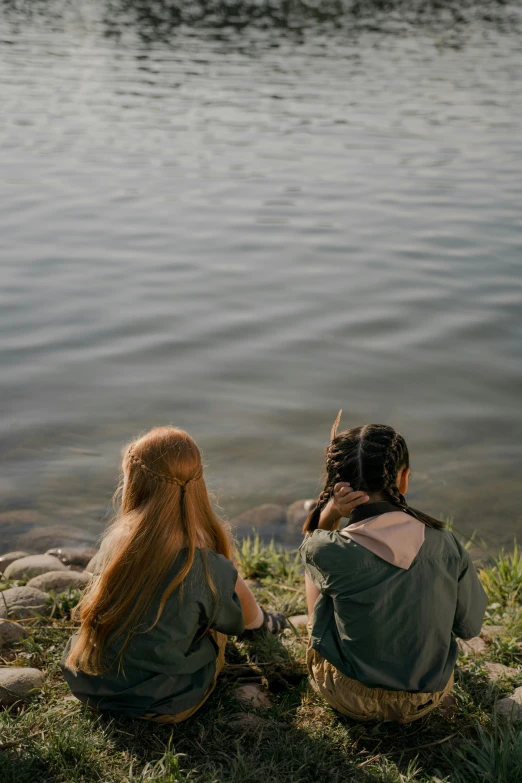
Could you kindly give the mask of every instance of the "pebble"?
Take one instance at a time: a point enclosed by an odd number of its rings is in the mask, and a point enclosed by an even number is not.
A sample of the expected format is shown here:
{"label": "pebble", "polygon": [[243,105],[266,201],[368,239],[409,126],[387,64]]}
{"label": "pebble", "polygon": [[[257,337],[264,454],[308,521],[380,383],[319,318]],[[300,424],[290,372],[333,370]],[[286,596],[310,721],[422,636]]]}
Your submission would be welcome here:
{"label": "pebble", "polygon": [[0,668],[0,706],[9,706],[14,704],[21,699],[25,699],[31,695],[42,686],[44,678],[43,673],[38,669],[15,666],[11,667]]}
{"label": "pebble", "polygon": [[85,547],[81,548],[77,547],[67,547],[63,547],[53,548],[48,550],[45,554],[57,557],[63,564],[68,565],[79,566],[85,568],[93,557],[96,555],[96,550],[91,547]]}
{"label": "pebble", "polygon": [[264,504],[244,512],[232,519],[231,524],[242,535],[251,535],[256,532],[263,536],[276,535],[281,534],[284,530],[286,519],[286,513],[282,506],[275,504]]}
{"label": "pebble", "polygon": [[6,569],[4,573],[5,577],[11,579],[21,579],[33,577],[51,571],[68,571],[67,567],[56,557],[49,555],[32,555],[13,561]]}
{"label": "pebble", "polygon": [[229,727],[239,732],[243,732],[260,731],[269,726],[272,725],[271,722],[265,719],[251,713],[235,713],[230,716],[228,723]]}
{"label": "pebble", "polygon": [[501,636],[505,634],[506,630],[505,626],[497,625],[492,625],[490,626],[483,626],[480,636],[488,641],[490,641],[494,638]]}
{"label": "pebble", "polygon": [[23,558],[28,556],[28,553],[24,551],[13,551],[15,552],[10,552],[0,557],[0,574],[4,572],[7,567],[16,560]]}
{"label": "pebble", "polygon": [[491,662],[486,662],[481,666],[487,672],[489,679],[496,680],[503,676],[512,677],[518,675],[517,669],[499,663]]}
{"label": "pebble", "polygon": [[51,571],[32,578],[25,586],[36,588],[45,592],[53,591],[57,593],[64,592],[69,588],[78,589],[83,589],[89,581],[91,577],[90,573],[75,571]]}
{"label": "pebble", "polygon": [[0,620],[0,648],[8,647],[17,642],[28,634],[26,629],[18,623],[5,620]]}
{"label": "pebble", "polygon": [[91,574],[97,573],[101,566],[102,560],[102,555],[100,550],[93,556],[85,568],[85,570]]}
{"label": "pebble", "polygon": [[0,618],[7,619],[23,619],[40,615],[47,616],[50,612],[50,607],[48,603],[49,595],[43,591],[30,587],[14,587],[0,592]]}
{"label": "pebble", "polygon": [[495,705],[497,714],[512,720],[517,720],[522,718],[522,686],[516,689],[511,696],[501,699]]}
{"label": "pebble", "polygon": [[292,616],[288,618],[289,622],[296,628],[306,627],[308,623],[308,615],[302,614],[304,615],[300,615]]}
{"label": "pebble", "polygon": [[478,636],[468,640],[457,639],[457,644],[459,648],[464,654],[469,655],[475,655],[484,653],[487,649],[487,645],[486,641],[479,636]]}
{"label": "pebble", "polygon": [[252,684],[248,684],[234,688],[234,693],[238,701],[245,705],[255,708],[265,707],[269,707],[271,703],[268,696],[259,685]]}

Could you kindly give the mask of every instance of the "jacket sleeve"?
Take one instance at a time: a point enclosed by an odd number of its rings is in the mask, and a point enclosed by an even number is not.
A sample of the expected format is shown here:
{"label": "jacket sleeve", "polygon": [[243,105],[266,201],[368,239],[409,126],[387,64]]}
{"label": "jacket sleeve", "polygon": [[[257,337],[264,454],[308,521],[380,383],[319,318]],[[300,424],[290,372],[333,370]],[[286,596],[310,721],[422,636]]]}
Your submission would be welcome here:
{"label": "jacket sleeve", "polygon": [[487,596],[481,584],[475,567],[467,551],[460,546],[462,557],[458,582],[457,603],[453,627],[453,632],[457,637],[465,640],[479,635],[488,601]]}
{"label": "jacket sleeve", "polygon": [[211,597],[207,611],[209,624],[211,629],[228,635],[240,635],[244,629],[244,619],[241,604],[238,596],[235,591],[235,586],[237,579],[237,571],[233,563],[223,556],[209,551],[208,565],[214,584],[216,595]]}

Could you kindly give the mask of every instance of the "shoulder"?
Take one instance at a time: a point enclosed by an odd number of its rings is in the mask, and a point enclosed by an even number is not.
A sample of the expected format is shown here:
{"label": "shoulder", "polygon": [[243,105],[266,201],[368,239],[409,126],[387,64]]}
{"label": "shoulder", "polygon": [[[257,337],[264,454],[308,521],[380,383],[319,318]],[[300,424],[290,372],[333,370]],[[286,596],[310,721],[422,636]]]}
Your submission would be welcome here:
{"label": "shoulder", "polygon": [[346,537],[341,535],[339,531],[317,530],[307,535],[300,547],[300,553],[304,562],[312,564],[320,569],[328,571],[335,567],[338,562],[345,569],[348,560],[355,561],[359,559],[360,549],[364,555],[367,552]]}
{"label": "shoulder", "polygon": [[426,526],[425,537],[425,542],[423,556],[425,558],[438,558],[461,561],[467,559],[468,553],[452,531],[446,529],[438,530]]}
{"label": "shoulder", "polygon": [[218,553],[213,550],[206,548],[199,548],[196,555],[203,568],[212,572],[212,575],[222,580],[233,580],[234,584],[237,579],[238,572],[233,562],[223,555]]}

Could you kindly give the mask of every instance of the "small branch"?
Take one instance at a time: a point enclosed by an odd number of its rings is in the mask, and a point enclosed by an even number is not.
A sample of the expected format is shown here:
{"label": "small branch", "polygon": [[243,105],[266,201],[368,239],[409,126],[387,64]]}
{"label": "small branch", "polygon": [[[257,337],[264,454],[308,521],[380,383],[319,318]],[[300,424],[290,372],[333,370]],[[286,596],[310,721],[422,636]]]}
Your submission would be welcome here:
{"label": "small branch", "polygon": [[471,724],[463,727],[458,731],[444,738],[431,742],[409,748],[405,748],[397,751],[393,751],[389,753],[383,754],[388,756],[402,754],[424,749],[442,744],[458,736],[463,731],[467,729],[471,728]]}
{"label": "small branch", "polygon": [[0,744],[0,751],[6,750],[6,749],[17,746],[30,739],[34,737],[40,733],[39,730],[35,732],[22,739],[14,740],[6,743]]}

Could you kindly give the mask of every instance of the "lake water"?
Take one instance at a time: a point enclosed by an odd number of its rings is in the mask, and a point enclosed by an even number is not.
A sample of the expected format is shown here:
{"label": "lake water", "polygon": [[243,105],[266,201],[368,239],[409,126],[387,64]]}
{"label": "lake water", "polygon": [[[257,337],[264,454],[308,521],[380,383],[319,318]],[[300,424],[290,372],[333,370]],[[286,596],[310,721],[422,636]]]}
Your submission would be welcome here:
{"label": "lake water", "polygon": [[0,0],[0,393],[1,397],[0,550],[16,545],[18,533],[33,526],[72,525],[89,535],[100,532],[116,478],[120,447],[137,432],[167,421],[187,428],[205,451],[209,481],[229,517],[259,502],[286,502],[316,494],[331,423],[342,406],[345,427],[371,421],[390,423],[406,435],[413,461],[411,500],[431,513],[451,515],[464,532],[478,531],[490,544],[509,543],[522,522],[522,60],[520,3],[318,3],[306,6],[300,2],[166,3],[162,0]]}

